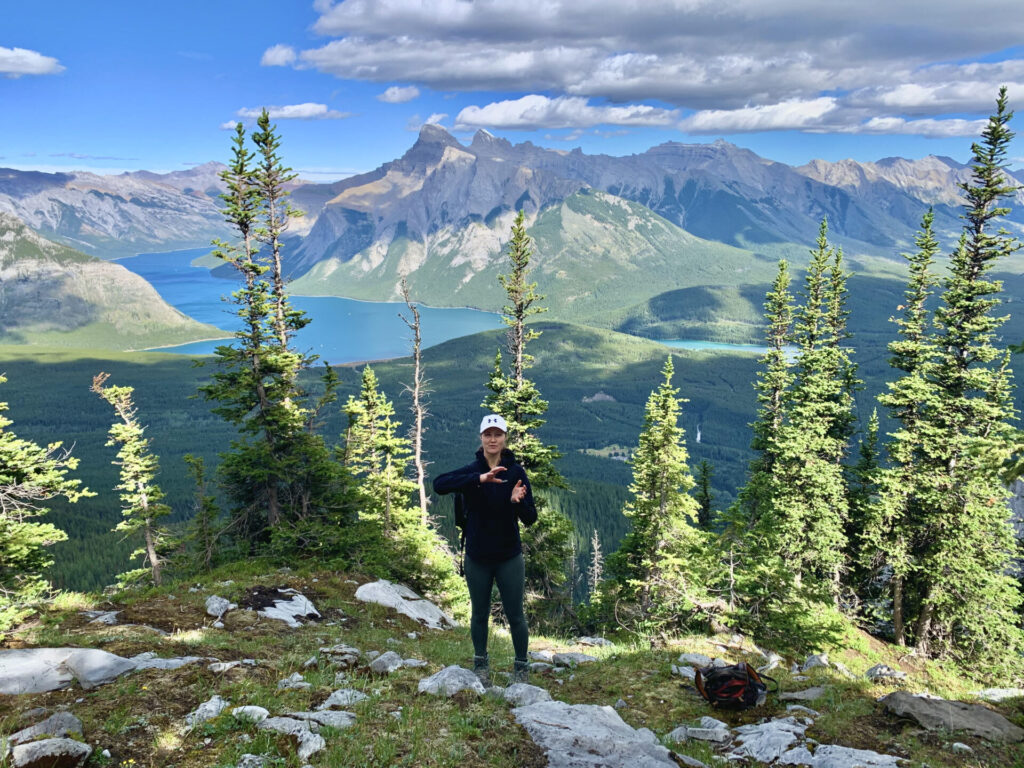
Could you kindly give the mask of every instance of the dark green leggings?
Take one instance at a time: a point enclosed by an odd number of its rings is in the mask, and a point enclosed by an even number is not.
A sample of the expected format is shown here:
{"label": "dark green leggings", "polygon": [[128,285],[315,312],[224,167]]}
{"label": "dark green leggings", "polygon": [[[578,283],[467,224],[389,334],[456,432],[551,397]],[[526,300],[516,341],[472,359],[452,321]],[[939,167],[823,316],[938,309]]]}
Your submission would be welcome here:
{"label": "dark green leggings", "polygon": [[475,656],[483,656],[487,654],[488,627],[491,604],[492,586],[496,581],[511,635],[516,659],[522,661],[527,660],[528,629],[523,607],[525,587],[525,567],[522,553],[500,563],[479,563],[466,556],[464,566],[466,579],[471,601],[472,614],[470,627]]}

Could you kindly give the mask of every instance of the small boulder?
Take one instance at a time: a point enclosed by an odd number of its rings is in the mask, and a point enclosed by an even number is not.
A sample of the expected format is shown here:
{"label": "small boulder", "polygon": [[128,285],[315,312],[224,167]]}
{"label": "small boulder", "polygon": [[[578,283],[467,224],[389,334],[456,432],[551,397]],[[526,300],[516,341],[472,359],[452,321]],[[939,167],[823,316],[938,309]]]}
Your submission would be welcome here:
{"label": "small boulder", "polygon": [[11,768],[76,768],[85,764],[92,752],[92,747],[81,742],[66,738],[51,738],[15,746],[11,753]]}
{"label": "small boulder", "polygon": [[369,697],[365,693],[352,689],[341,689],[331,693],[331,694],[325,702],[317,707],[317,710],[329,710],[335,707],[342,707],[351,705],[368,699]]}
{"label": "small boulder", "polygon": [[540,702],[553,700],[548,692],[542,688],[525,683],[514,683],[503,690],[503,697],[506,701],[518,706],[526,706]]}
{"label": "small boulder", "polygon": [[671,665],[672,674],[691,680],[695,680],[696,675],[696,671],[693,667],[684,665],[684,666]]}
{"label": "small boulder", "polygon": [[271,717],[261,722],[257,727],[261,730],[271,731],[294,738],[298,745],[298,755],[301,760],[307,760],[314,754],[326,748],[326,741],[318,733],[314,732],[313,728],[319,729],[319,725],[310,721],[304,721],[286,717]]}
{"label": "small boulder", "polygon": [[404,585],[392,583],[384,579],[360,586],[354,594],[358,600],[380,604],[393,609],[400,613],[433,629],[446,629],[456,627],[457,623],[434,604],[420,596]]}
{"label": "small boulder", "polygon": [[816,700],[825,694],[826,690],[823,686],[817,686],[801,691],[779,693],[778,698],[783,701],[801,701]]}
{"label": "small boulder", "polygon": [[414,668],[422,668],[428,666],[427,662],[423,660],[414,659],[410,658],[411,659],[404,659],[401,664],[405,667]]}
{"label": "small boulder", "polygon": [[584,636],[576,638],[577,644],[588,646],[604,647],[611,646],[612,643],[606,639],[601,637],[596,637]]}
{"label": "small boulder", "polygon": [[443,669],[431,676],[420,680],[418,686],[418,692],[436,695],[444,695],[450,697],[463,690],[473,691],[481,695],[485,693],[485,688],[473,672],[458,666],[453,665]]}
{"label": "small boulder", "polygon": [[697,667],[707,667],[712,665],[712,658],[704,654],[696,653],[684,653],[679,656],[678,663],[691,665]]}
{"label": "small boulder", "polygon": [[973,748],[966,744],[961,742],[954,742],[951,746],[952,751],[956,753],[966,754],[970,754],[974,752]]}
{"label": "small boulder", "polygon": [[296,672],[286,678],[279,681],[277,687],[279,690],[292,689],[307,690],[313,688],[312,684],[305,681],[301,673]]}
{"label": "small boulder", "polygon": [[794,745],[796,741],[804,736],[807,726],[798,722],[792,716],[760,723],[741,726],[735,729],[738,746],[729,753],[728,757],[735,760],[744,759],[756,760],[762,763],[771,763],[777,760]]}
{"label": "small boulder", "polygon": [[320,648],[320,656],[329,663],[342,669],[346,669],[354,667],[358,664],[361,652],[358,648],[344,644],[338,644],[333,646]]}
{"label": "small boulder", "polygon": [[532,651],[528,652],[528,656],[535,661],[549,664],[553,664],[554,652],[549,650],[542,650],[540,651]]}
{"label": "small boulder", "polygon": [[879,663],[875,665],[866,671],[865,675],[869,680],[876,681],[905,681],[908,675],[902,671],[893,669],[887,665]]}
{"label": "small boulder", "polygon": [[231,715],[240,720],[247,720],[257,724],[268,718],[270,714],[268,710],[262,707],[253,705],[236,707],[230,710]]}
{"label": "small boulder", "polygon": [[801,669],[802,672],[807,672],[812,669],[817,668],[829,668],[828,653],[822,653],[820,654],[812,654],[807,657]]}
{"label": "small boulder", "polygon": [[55,737],[66,737],[74,735],[81,736],[82,732],[82,722],[70,712],[57,712],[41,722],[12,734],[9,738],[9,743],[13,746],[30,742],[38,739],[42,736]]}
{"label": "small boulder", "polygon": [[200,723],[217,717],[228,706],[229,702],[218,695],[214,695],[213,697],[199,705],[196,709],[186,715],[185,719],[187,727],[192,728]]}
{"label": "small boulder", "polygon": [[972,695],[987,701],[998,703],[1008,699],[1024,697],[1024,689],[1018,688],[989,688],[973,692]]}
{"label": "small boulder", "polygon": [[222,618],[225,613],[237,607],[237,605],[222,597],[215,595],[210,595],[206,601],[206,611],[208,615],[218,620]]}
{"label": "small boulder", "polygon": [[561,666],[575,666],[579,664],[599,661],[596,657],[581,653],[573,652],[566,652],[564,653],[558,653],[554,654],[553,659],[554,664]]}
{"label": "small boulder", "polygon": [[388,651],[372,661],[369,666],[371,671],[377,674],[385,675],[393,672],[402,667],[404,662],[401,656],[396,651]]}
{"label": "small boulder", "polygon": [[341,729],[354,725],[357,719],[355,714],[345,711],[323,710],[325,711],[305,712],[288,712],[286,716],[302,721],[309,721],[324,726]]}
{"label": "small boulder", "polygon": [[1015,725],[1001,715],[981,705],[915,696],[905,691],[897,691],[880,699],[887,711],[898,716],[912,718],[928,730],[965,731],[991,741],[1016,742],[1024,741],[1024,729]]}

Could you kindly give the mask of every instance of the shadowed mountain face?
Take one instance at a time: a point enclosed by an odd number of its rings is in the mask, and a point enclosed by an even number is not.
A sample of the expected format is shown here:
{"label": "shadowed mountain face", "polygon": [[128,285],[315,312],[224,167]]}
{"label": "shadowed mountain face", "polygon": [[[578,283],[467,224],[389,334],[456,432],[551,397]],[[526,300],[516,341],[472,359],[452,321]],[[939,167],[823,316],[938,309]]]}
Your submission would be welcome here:
{"label": "shadowed mountain face", "polygon": [[101,348],[130,349],[222,336],[223,332],[193,320],[167,304],[148,282],[119,265],[91,257],[41,237],[12,215],[0,212],[0,343],[47,343],[62,346],[88,345]]}

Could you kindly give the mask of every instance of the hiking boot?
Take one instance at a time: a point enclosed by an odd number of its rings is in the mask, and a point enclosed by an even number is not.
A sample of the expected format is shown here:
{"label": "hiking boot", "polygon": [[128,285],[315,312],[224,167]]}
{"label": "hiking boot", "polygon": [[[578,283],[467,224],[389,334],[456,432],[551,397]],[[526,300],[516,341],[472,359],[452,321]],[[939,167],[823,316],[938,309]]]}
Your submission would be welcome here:
{"label": "hiking boot", "polygon": [[487,655],[479,656],[474,655],[473,671],[477,678],[486,689],[492,686],[489,668],[489,658]]}
{"label": "hiking boot", "polygon": [[524,683],[528,683],[529,665],[528,661],[516,659],[514,663],[513,673],[511,679],[511,684]]}

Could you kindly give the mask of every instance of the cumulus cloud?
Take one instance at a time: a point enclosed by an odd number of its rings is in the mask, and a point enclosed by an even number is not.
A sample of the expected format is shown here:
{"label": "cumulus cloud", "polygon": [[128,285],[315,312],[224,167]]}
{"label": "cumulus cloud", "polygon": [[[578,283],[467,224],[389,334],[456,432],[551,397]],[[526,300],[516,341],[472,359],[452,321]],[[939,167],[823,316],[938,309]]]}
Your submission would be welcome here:
{"label": "cumulus cloud", "polygon": [[[325,104],[311,103],[302,103],[302,104],[279,106],[269,106],[265,107],[271,119],[301,119],[308,120],[331,119],[341,119],[350,117],[352,113],[347,113],[331,110]],[[243,108],[238,110],[237,115],[243,118],[258,118],[262,112],[264,108]]]}
{"label": "cumulus cloud", "polygon": [[641,104],[624,106],[591,106],[586,98],[565,96],[552,98],[537,94],[530,94],[519,99],[496,102],[482,106],[470,106],[463,109],[455,119],[455,130],[469,130],[482,127],[522,130],[572,128],[583,128],[601,124],[643,126],[669,126],[678,118],[678,112]]}
{"label": "cumulus cloud", "polygon": [[[318,18],[313,31],[330,38],[322,45],[299,51],[283,44],[266,51],[263,62],[315,69],[343,78],[379,83],[398,82],[440,90],[547,93],[552,103],[568,96],[626,105],[655,101],[694,112],[694,130],[710,130],[713,122],[738,125],[737,130],[782,130],[789,124],[822,130],[851,130],[875,117],[901,116],[907,124],[930,132],[935,127],[916,118],[945,119],[987,114],[1000,84],[1024,96],[1024,57],[1001,61],[975,61],[989,54],[1014,49],[1024,37],[1024,19],[1017,0],[976,0],[971,3],[932,3],[925,0],[863,0],[858,4],[822,3],[818,0],[730,0],[720,4],[703,0],[587,0],[315,0]],[[501,102],[463,111],[466,125],[529,124],[524,108]],[[557,112],[581,119],[568,127],[592,126],[593,113],[566,103],[537,106],[537,126],[562,125]],[[814,114],[827,97],[836,100],[828,114]]]}
{"label": "cumulus cloud", "polygon": [[975,120],[953,119],[931,119],[907,120],[897,117],[874,117],[860,125],[849,128],[847,132],[855,133],[900,134],[918,135],[930,138],[977,137],[986,126],[987,121],[983,119]]}
{"label": "cumulus cloud", "polygon": [[382,93],[377,96],[377,99],[383,102],[396,104],[403,103],[416,99],[420,94],[419,88],[413,86],[391,86]]}
{"label": "cumulus cloud", "polygon": [[295,62],[296,58],[296,51],[290,46],[282,44],[277,44],[267,49],[263,54],[260,62],[262,66],[288,66]]}
{"label": "cumulus cloud", "polygon": [[66,70],[56,58],[43,55],[35,51],[21,48],[8,48],[0,46],[0,75],[10,78],[16,78],[26,75],[40,75],[57,74]]}

